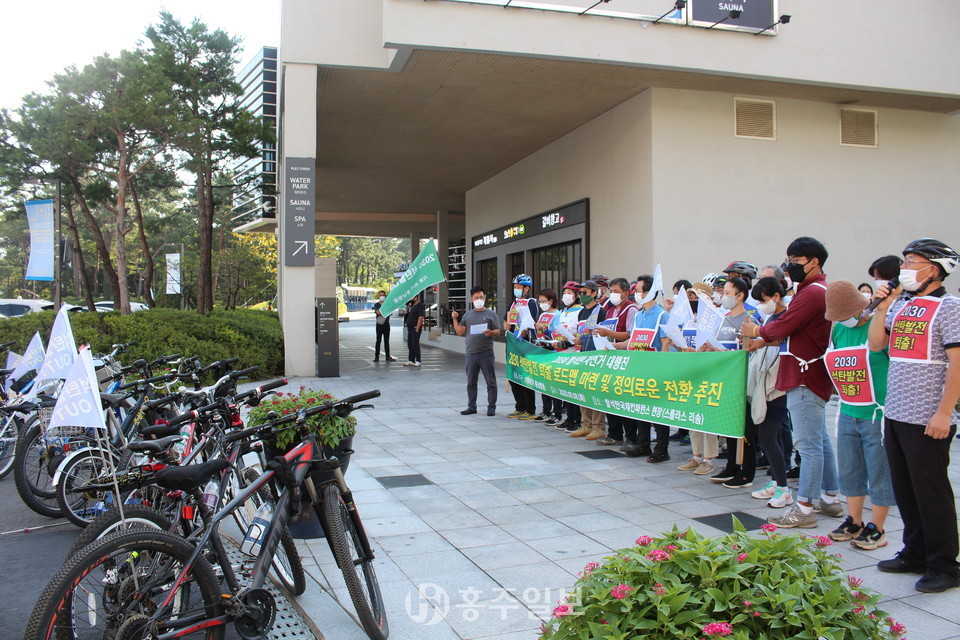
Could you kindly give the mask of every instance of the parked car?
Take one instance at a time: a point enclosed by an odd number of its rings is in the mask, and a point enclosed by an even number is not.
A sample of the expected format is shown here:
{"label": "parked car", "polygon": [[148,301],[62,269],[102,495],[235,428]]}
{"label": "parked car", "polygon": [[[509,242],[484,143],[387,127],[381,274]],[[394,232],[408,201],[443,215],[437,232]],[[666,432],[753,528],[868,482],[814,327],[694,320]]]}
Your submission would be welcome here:
{"label": "parked car", "polygon": [[[96,311],[101,312],[110,312],[115,310],[115,301],[111,300],[104,300],[95,302]],[[149,306],[140,302],[130,301],[131,311],[142,311],[149,310]]]}
{"label": "parked car", "polygon": [[[28,313],[50,310],[54,310],[54,302],[43,299],[0,299],[0,317],[16,317],[24,315]],[[83,307],[67,303],[63,303],[70,313],[87,310]]]}

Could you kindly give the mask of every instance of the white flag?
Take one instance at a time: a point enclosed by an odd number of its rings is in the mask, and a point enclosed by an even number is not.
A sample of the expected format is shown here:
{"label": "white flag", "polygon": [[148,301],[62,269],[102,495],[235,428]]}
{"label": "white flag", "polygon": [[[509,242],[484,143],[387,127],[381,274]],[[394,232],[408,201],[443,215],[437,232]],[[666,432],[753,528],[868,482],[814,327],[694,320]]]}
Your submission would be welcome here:
{"label": "white flag", "polygon": [[62,379],[66,378],[77,356],[77,350],[66,306],[62,306],[58,313],[52,329],[44,360],[37,374],[37,382],[53,379]]}
{"label": "white flag", "polygon": [[166,256],[166,294],[181,294],[181,257],[180,253],[168,253]]}
{"label": "white flag", "polygon": [[44,345],[38,331],[31,340],[24,354],[19,361],[14,370],[7,378],[6,385],[6,389],[8,392],[12,383],[28,373],[36,369],[43,363],[45,354]]}
{"label": "white flag", "polygon": [[48,428],[67,426],[78,426],[102,429],[106,428],[95,371],[89,347],[84,346],[75,359],[64,384],[59,393]]}
{"label": "white flag", "polygon": [[670,315],[670,323],[682,328],[685,324],[693,319],[693,314],[691,306],[688,299],[685,287],[681,285],[680,289],[674,298],[674,305]]}
{"label": "white flag", "polygon": [[662,292],[663,290],[661,267],[659,261],[656,266],[653,278],[653,282],[650,290],[646,294],[639,304],[645,304],[653,300],[658,292]]}

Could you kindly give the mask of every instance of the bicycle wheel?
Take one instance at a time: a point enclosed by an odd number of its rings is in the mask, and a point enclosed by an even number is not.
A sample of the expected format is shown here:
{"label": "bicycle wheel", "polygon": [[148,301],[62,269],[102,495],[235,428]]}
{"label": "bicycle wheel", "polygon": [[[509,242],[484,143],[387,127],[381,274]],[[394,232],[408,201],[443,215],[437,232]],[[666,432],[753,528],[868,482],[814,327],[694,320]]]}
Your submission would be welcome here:
{"label": "bicycle wheel", "polygon": [[52,476],[56,469],[56,455],[47,445],[38,419],[34,416],[28,421],[16,446],[14,462],[14,478],[18,493],[25,504],[31,509],[41,515],[49,517],[59,517],[63,515],[57,503],[55,488],[52,483]]}
{"label": "bicycle wheel", "polygon": [[389,634],[389,628],[381,592],[374,568],[372,559],[361,559],[359,551],[360,545],[357,531],[336,485],[330,484],[322,489],[322,508],[319,512],[332,550],[365,633],[373,640],[386,640]]}
{"label": "bicycle wheel", "polygon": [[12,470],[15,457],[15,453],[16,445],[20,431],[20,419],[15,415],[11,414],[4,418],[0,427],[0,479],[5,478]]}
{"label": "bicycle wheel", "polygon": [[[199,615],[208,620],[221,614],[219,584],[208,562],[201,557],[191,566],[183,582],[176,581],[189,559],[194,547],[181,537],[154,529],[135,528],[117,532],[86,548],[83,552],[68,559],[44,590],[31,615],[24,638],[44,640],[90,640],[108,638],[139,640],[154,636],[158,629],[149,623],[152,616],[162,610],[157,622],[167,631],[177,627],[179,620]],[[223,624],[206,628],[198,622],[196,632],[182,637],[218,640],[224,636]],[[175,588],[168,605],[163,605]]]}
{"label": "bicycle wheel", "polygon": [[82,451],[63,465],[58,482],[55,486],[57,503],[64,516],[77,526],[85,527],[93,520],[110,509],[115,503],[116,498],[111,491],[106,490],[77,492],[74,489],[103,476],[113,473],[112,465],[104,459],[109,453],[102,450],[90,448]]}
{"label": "bicycle wheel", "polygon": [[88,545],[117,531],[137,527],[144,527],[166,531],[171,529],[172,523],[165,515],[155,509],[138,505],[123,505],[123,520],[118,509],[112,509],[100,515],[86,526],[67,553],[68,558],[81,551]]}
{"label": "bicycle wheel", "polygon": [[[271,564],[274,576],[288,592],[294,595],[301,595],[306,590],[306,577],[295,541],[289,529],[285,527]],[[273,495],[265,484],[243,505],[237,508],[233,513],[242,535],[246,532],[255,512],[264,501],[274,503]],[[244,485],[248,486],[260,477],[254,469],[245,469],[243,473]]]}

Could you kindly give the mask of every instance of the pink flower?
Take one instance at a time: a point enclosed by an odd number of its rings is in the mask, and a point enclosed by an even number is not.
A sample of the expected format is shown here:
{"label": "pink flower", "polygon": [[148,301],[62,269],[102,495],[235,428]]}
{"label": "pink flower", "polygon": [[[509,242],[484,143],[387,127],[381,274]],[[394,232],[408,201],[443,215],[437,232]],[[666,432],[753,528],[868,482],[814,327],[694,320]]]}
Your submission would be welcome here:
{"label": "pink flower", "polygon": [[856,588],[860,587],[863,583],[863,579],[850,575],[848,577],[848,582],[850,586]]}
{"label": "pink flower", "polygon": [[747,557],[747,553],[742,553],[738,555],[738,561],[741,562],[741,563],[745,561]]}
{"label": "pink flower", "polygon": [[891,617],[887,617],[887,621],[889,625],[891,633],[898,638],[902,636],[906,633],[906,627]]}
{"label": "pink flower", "polygon": [[602,624],[606,625],[609,624],[607,620],[604,618],[602,619],[601,620]]}
{"label": "pink flower", "polygon": [[676,546],[671,544],[666,546],[665,549],[671,551],[677,550],[679,548]]}
{"label": "pink flower", "polygon": [[554,609],[552,613],[553,617],[558,618],[562,618],[568,615],[572,612],[571,605],[563,604],[558,606]]}
{"label": "pink flower", "polygon": [[654,540],[649,536],[643,535],[645,536],[641,536],[635,540],[635,546],[646,546],[650,545]]}
{"label": "pink flower", "polygon": [[760,617],[762,613],[755,611],[753,614],[754,617]]}
{"label": "pink flower", "polygon": [[819,536],[816,541],[816,545],[821,548],[832,546],[833,543],[831,539],[825,536]]}
{"label": "pink flower", "polygon": [[762,531],[770,533],[774,532],[777,530],[777,526],[771,523],[764,523],[760,528]]}
{"label": "pink flower", "polygon": [[657,595],[661,595],[659,596],[665,595],[666,592],[665,589],[661,583],[656,583],[652,590]]}
{"label": "pink flower", "polygon": [[729,623],[723,622],[713,622],[715,623],[710,623],[703,628],[703,632],[708,635],[725,636],[732,635],[733,631],[732,627]]}
{"label": "pink flower", "polygon": [[664,561],[670,559],[670,555],[667,551],[660,549],[655,549],[646,555],[646,559],[656,562]]}
{"label": "pink flower", "polygon": [[744,603],[743,602],[745,608],[748,608],[753,604],[749,601],[745,600]]}
{"label": "pink flower", "polygon": [[591,574],[595,570],[601,566],[599,562],[589,562],[585,567],[583,571],[584,574],[587,575]]}
{"label": "pink flower", "polygon": [[853,612],[856,614],[862,614],[865,612],[865,608],[861,605],[857,605],[854,609]]}
{"label": "pink flower", "polygon": [[858,591],[853,591],[852,594],[855,600],[862,601],[866,601],[870,597],[866,594],[862,592]]}
{"label": "pink flower", "polygon": [[621,600],[628,595],[634,591],[634,588],[622,583],[613,588],[611,592],[612,597],[618,600]]}

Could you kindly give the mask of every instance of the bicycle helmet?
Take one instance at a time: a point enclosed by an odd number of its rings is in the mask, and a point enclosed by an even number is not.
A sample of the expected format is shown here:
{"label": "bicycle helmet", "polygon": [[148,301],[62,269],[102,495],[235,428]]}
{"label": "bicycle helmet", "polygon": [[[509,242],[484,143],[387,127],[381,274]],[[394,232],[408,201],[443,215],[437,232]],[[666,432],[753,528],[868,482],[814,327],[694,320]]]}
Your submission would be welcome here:
{"label": "bicycle helmet", "polygon": [[733,261],[724,271],[724,273],[731,274],[735,274],[743,276],[749,280],[752,280],[756,278],[758,272],[756,266],[751,263],[744,261]]}
{"label": "bicycle helmet", "polygon": [[533,282],[532,278],[528,275],[522,273],[513,278],[512,284],[520,284],[524,286],[532,286]]}
{"label": "bicycle helmet", "polygon": [[719,276],[715,273],[709,273],[703,277],[702,282],[706,284],[711,287],[711,288],[715,286],[715,283]]}
{"label": "bicycle helmet", "polygon": [[562,290],[570,289],[578,293],[580,289],[580,283],[576,281],[568,281],[563,284]]}
{"label": "bicycle helmet", "polygon": [[948,275],[954,271],[960,263],[960,254],[941,241],[930,238],[922,238],[909,243],[902,252],[905,257],[908,253],[919,255],[938,265],[943,269],[944,273]]}
{"label": "bicycle helmet", "polygon": [[590,280],[594,281],[598,286],[604,287],[608,286],[608,279],[606,275],[600,274],[596,274],[592,276],[591,275]]}

